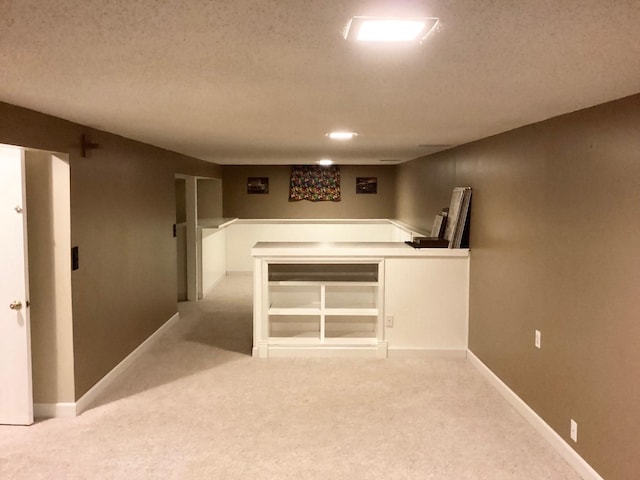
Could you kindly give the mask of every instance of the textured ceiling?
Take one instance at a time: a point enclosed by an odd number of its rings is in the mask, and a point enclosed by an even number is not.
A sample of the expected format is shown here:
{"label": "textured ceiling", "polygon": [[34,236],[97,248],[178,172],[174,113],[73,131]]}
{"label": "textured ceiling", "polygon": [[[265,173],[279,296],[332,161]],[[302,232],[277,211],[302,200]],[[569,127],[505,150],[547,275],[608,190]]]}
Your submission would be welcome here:
{"label": "textured ceiling", "polygon": [[[640,92],[640,2],[619,0],[433,0],[429,1],[287,0],[0,0],[0,101],[19,105],[221,164],[275,164],[310,163],[327,156],[339,163],[378,163],[382,160],[404,161],[438,150],[420,145],[457,145],[588,106]],[[345,41],[340,34],[352,15],[382,15],[439,16],[442,27],[421,46],[375,48]],[[351,143],[334,143],[324,136],[326,132],[337,129],[355,130],[361,134]]]}

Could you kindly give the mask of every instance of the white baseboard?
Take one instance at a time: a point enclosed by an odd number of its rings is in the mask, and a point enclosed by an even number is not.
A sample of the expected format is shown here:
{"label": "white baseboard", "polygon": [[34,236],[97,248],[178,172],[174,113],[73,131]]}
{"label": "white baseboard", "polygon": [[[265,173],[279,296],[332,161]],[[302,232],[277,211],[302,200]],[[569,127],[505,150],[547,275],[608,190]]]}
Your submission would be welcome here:
{"label": "white baseboard", "polygon": [[401,358],[431,358],[464,359],[467,357],[467,349],[437,349],[415,348],[392,348],[385,345],[381,349],[377,347],[360,347],[356,348],[350,347],[317,347],[313,346],[305,347],[293,347],[289,346],[283,347],[264,344],[261,351],[260,346],[254,346],[252,350],[252,356],[264,358],[271,357],[354,357]]}
{"label": "white baseboard", "polygon": [[76,403],[72,402],[65,403],[34,403],[34,418],[71,418],[76,416]]}
{"label": "white baseboard", "polygon": [[149,349],[154,343],[158,341],[165,332],[174,324],[179,320],[179,313],[176,313],[141,344],[110,371],[75,403],[76,415],[80,415],[84,411],[121,375],[129,368],[138,357]]}
{"label": "white baseboard", "polygon": [[388,352],[388,358],[454,358],[463,359],[467,357],[467,349],[440,349],[418,348],[397,348],[389,347]]}
{"label": "white baseboard", "polygon": [[529,406],[498,377],[469,349],[467,357],[471,364],[475,366],[480,372],[498,391],[543,437],[569,464],[584,480],[604,480],[601,476],[558,434]]}
{"label": "white baseboard", "polygon": [[261,358],[326,358],[330,357],[343,358],[379,358],[379,350],[377,346],[332,346],[328,347],[304,346],[287,346],[269,345],[265,352],[260,352],[260,346],[254,356]]}
{"label": "white baseboard", "polygon": [[203,292],[203,296],[199,299],[205,298],[214,291],[219,284],[225,277],[227,275],[226,272],[221,274],[209,285],[209,286],[206,291]]}
{"label": "white baseboard", "polygon": [[149,349],[162,335],[166,330],[179,320],[179,315],[177,312],[157,330],[108,373],[76,402],[46,403],[34,403],[34,417],[39,418],[66,418],[75,417],[79,415],[89,407],[91,403],[111,385],[116,378],[124,373],[140,355]]}

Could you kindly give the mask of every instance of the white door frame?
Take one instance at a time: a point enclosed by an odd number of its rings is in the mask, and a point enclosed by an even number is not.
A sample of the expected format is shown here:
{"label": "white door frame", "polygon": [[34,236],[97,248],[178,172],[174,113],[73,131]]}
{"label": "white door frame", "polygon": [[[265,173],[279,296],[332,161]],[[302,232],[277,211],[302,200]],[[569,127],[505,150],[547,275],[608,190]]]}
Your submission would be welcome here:
{"label": "white door frame", "polygon": [[175,179],[184,179],[185,181],[186,237],[186,263],[187,285],[187,301],[197,301],[199,288],[198,281],[198,261],[197,236],[197,177],[180,174],[174,174]]}
{"label": "white door frame", "polygon": [[222,179],[212,177],[194,176],[182,174],[175,174],[174,179],[185,179],[186,239],[186,259],[187,281],[187,301],[197,301],[203,297],[202,259],[201,244],[201,232],[198,228],[198,180],[214,180],[222,182]]}

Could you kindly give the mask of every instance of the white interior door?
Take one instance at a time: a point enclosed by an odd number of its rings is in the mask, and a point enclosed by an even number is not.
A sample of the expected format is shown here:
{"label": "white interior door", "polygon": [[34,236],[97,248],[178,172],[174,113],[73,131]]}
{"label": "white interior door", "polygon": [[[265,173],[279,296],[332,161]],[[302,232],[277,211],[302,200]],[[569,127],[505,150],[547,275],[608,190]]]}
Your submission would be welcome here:
{"label": "white interior door", "polygon": [[29,316],[28,301],[28,276],[26,222],[26,201],[24,183],[24,151],[20,148],[0,144],[0,224],[2,228],[0,239],[0,315],[0,424],[28,425],[33,423],[33,406]]}

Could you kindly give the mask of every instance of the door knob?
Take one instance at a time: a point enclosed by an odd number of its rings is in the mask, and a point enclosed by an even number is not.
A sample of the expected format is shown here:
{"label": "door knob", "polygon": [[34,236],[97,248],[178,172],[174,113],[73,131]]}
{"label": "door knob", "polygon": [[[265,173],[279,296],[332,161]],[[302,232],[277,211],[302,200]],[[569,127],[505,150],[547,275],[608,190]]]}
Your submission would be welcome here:
{"label": "door knob", "polygon": [[22,308],[22,303],[19,301],[15,301],[11,303],[9,307],[13,310],[18,310]]}

